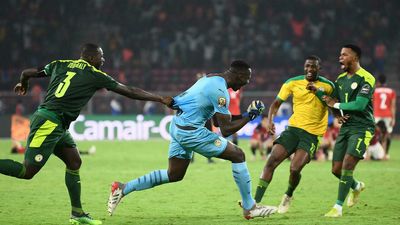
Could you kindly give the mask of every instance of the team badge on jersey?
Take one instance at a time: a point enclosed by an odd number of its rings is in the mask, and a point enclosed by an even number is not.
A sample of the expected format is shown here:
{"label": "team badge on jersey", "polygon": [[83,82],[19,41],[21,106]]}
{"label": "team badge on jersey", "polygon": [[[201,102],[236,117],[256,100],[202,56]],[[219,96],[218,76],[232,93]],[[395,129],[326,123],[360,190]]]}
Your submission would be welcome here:
{"label": "team badge on jersey", "polygon": [[221,144],[222,143],[220,139],[216,139],[214,142],[215,146],[219,147]]}
{"label": "team badge on jersey", "polygon": [[218,100],[218,106],[221,107],[225,107],[226,105],[226,99],[223,97],[219,97]]}
{"label": "team badge on jersey", "polygon": [[353,90],[357,88],[358,84],[355,82],[354,81],[351,85],[351,87]]}
{"label": "team badge on jersey", "polygon": [[43,156],[41,154],[37,154],[34,159],[35,159],[36,162],[41,162],[43,160]]}

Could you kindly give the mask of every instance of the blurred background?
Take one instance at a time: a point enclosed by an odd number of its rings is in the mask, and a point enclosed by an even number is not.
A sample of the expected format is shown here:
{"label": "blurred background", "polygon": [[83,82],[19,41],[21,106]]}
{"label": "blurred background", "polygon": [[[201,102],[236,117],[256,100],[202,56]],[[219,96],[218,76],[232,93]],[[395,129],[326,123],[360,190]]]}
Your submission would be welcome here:
{"label": "blurred background", "polygon": [[[79,59],[80,46],[88,41],[102,45],[106,61],[103,70],[121,82],[161,94],[175,95],[186,89],[195,82],[197,73],[220,72],[227,68],[233,59],[243,59],[251,65],[254,72],[251,82],[243,89],[242,110],[255,98],[263,99],[267,108],[286,79],[303,73],[304,58],[313,53],[322,59],[322,75],[334,81],[340,72],[338,60],[340,49],[343,44],[352,43],[359,45],[363,51],[361,65],[375,75],[385,74],[388,78],[388,86],[400,91],[400,38],[399,33],[400,1],[354,0],[271,0],[251,0],[247,1],[229,0],[125,0],[48,1],[42,0],[1,0],[0,8],[0,114],[3,118],[16,112],[27,115],[32,114],[42,100],[46,91],[48,79],[33,79],[28,97],[17,97],[12,90],[24,68],[43,66],[56,59]],[[130,100],[106,91],[99,91],[84,110],[82,114],[166,114],[171,113],[160,105]],[[394,133],[400,132],[397,124]]]}

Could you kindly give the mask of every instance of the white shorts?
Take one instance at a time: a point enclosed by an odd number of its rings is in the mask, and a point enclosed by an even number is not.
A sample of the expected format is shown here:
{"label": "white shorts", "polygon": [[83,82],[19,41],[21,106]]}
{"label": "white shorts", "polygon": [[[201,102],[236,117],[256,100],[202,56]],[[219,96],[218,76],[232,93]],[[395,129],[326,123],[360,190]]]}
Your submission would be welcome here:
{"label": "white shorts", "polygon": [[385,152],[381,144],[379,142],[373,145],[370,145],[367,149],[367,154],[369,154],[370,155],[372,159],[379,160],[383,159],[385,155]]}

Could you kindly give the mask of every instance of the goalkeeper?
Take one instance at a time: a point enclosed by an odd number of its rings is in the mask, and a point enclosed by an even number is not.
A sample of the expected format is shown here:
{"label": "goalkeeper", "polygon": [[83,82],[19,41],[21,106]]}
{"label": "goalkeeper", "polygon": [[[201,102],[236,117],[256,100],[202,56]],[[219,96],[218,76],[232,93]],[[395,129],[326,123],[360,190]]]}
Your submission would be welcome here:
{"label": "goalkeeper", "polygon": [[328,94],[332,93],[334,86],[332,82],[319,75],[321,61],[319,57],[315,56],[310,56],[305,59],[304,69],[305,75],[296,76],[286,81],[282,86],[276,98],[270,106],[266,128],[271,135],[275,135],[275,128],[273,120],[282,102],[286,101],[290,95],[293,97],[293,105],[294,111],[289,120],[289,125],[274,142],[271,154],[266,164],[263,169],[256,191],[255,198],[256,202],[260,202],[266,190],[272,179],[274,171],[280,163],[294,153],[290,167],[290,174],[288,187],[278,208],[278,213],[287,213],[292,200],[293,193],[300,181],[301,177],[301,171],[305,165],[309,162],[318,147],[319,137],[323,135],[327,129],[328,117],[328,107],[322,102],[322,97],[314,94],[317,89]]}
{"label": "goalkeeper", "polygon": [[[276,211],[276,207],[261,206],[257,205],[251,195],[251,188],[250,177],[245,160],[245,156],[243,152],[239,147],[223,138],[231,135],[240,129],[250,121],[254,119],[262,113],[264,109],[264,104],[260,101],[253,101],[248,110],[245,114],[232,117],[228,109],[230,100],[227,88],[236,90],[249,83],[251,75],[251,70],[248,64],[242,61],[233,61],[229,69],[222,73],[218,74],[208,74],[200,79],[190,88],[174,98],[175,102],[174,107],[178,110],[171,123],[170,127],[171,141],[169,147],[169,165],[168,169],[156,170],[130,181],[126,183],[114,182],[111,188],[111,192],[108,203],[108,212],[112,215],[121,198],[133,192],[149,189],[159,185],[180,181],[184,178],[187,169],[194,152],[202,155],[206,157],[216,157],[227,160],[232,161],[232,172],[236,183],[239,189],[243,203],[243,214],[246,219],[268,216]],[[214,124],[220,127],[221,132],[224,137],[220,137],[203,126],[212,116],[214,119]]]}

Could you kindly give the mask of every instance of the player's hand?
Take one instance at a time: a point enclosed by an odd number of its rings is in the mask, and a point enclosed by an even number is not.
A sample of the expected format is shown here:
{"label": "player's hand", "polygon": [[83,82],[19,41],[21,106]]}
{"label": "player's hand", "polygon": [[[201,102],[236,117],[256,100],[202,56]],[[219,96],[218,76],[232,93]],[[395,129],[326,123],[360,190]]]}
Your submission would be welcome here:
{"label": "player's hand", "polygon": [[306,87],[307,90],[309,90],[314,93],[318,90],[316,86],[315,87],[314,82],[309,82]]}
{"label": "player's hand", "polygon": [[337,101],[337,100],[329,96],[325,95],[323,96],[322,97],[322,98],[329,107],[333,107],[334,105]]}
{"label": "player's hand", "polygon": [[337,117],[338,121],[339,124],[343,124],[347,122],[350,117],[350,115],[349,114],[345,114],[347,115]]}
{"label": "player's hand", "polygon": [[261,114],[265,109],[265,107],[262,101],[258,100],[253,100],[249,106],[246,113],[243,115],[249,117],[251,121],[253,120]]}
{"label": "player's hand", "polygon": [[14,92],[18,94],[19,95],[26,95],[28,88],[28,83],[18,83],[14,88]]}
{"label": "player's hand", "polygon": [[274,135],[275,133],[275,126],[273,122],[268,120],[266,125],[266,129],[267,131],[270,135]]}
{"label": "player's hand", "polygon": [[161,100],[161,104],[162,103],[168,107],[172,109],[173,109],[174,99],[172,97],[168,96],[163,96]]}

